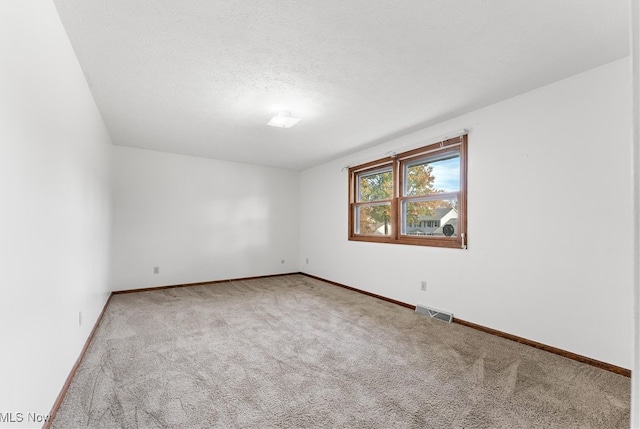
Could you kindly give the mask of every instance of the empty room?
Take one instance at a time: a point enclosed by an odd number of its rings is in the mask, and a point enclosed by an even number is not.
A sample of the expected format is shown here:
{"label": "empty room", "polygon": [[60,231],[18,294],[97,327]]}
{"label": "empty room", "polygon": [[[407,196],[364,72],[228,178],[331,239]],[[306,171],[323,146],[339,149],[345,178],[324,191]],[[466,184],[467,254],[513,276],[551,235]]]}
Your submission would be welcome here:
{"label": "empty room", "polygon": [[640,3],[636,0],[355,0],[351,1],[1,0],[0,19],[0,428],[640,428],[639,273]]}

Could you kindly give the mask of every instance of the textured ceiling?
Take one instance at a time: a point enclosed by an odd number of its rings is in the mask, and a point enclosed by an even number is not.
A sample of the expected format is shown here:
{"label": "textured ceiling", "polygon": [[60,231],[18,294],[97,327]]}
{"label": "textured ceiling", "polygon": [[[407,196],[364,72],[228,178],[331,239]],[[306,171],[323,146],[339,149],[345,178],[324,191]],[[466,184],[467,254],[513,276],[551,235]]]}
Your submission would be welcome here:
{"label": "textured ceiling", "polygon": [[[114,144],[300,170],[388,139],[450,118],[628,55],[628,0],[274,0],[262,1],[164,0],[54,0]],[[264,125],[278,110],[286,110],[303,119],[292,129],[278,129]]]}

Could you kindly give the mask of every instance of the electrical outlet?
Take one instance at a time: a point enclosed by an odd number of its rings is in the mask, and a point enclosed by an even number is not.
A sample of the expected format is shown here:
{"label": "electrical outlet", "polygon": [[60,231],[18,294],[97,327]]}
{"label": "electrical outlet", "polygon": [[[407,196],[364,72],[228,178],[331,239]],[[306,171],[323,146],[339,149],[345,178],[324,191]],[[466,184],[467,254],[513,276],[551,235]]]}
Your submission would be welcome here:
{"label": "electrical outlet", "polygon": [[284,264],[285,263],[285,259],[282,259],[281,262],[281,264]]}
{"label": "electrical outlet", "polygon": [[309,262],[309,258],[306,258],[306,264],[310,263]]}
{"label": "electrical outlet", "polygon": [[421,291],[425,291],[426,293],[427,287],[427,282],[425,281],[421,281]]}
{"label": "electrical outlet", "polygon": [[79,312],[78,315],[78,319],[79,327],[83,326],[82,325],[82,312]]}
{"label": "electrical outlet", "polygon": [[155,266],[153,269],[153,273],[155,274],[159,274],[159,266]]}

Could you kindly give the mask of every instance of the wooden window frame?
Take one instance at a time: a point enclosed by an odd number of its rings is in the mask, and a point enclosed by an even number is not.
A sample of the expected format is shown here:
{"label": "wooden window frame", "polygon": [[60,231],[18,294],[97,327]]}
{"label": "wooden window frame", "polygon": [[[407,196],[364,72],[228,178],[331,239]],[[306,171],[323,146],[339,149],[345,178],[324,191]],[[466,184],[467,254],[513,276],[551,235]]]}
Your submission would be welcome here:
{"label": "wooden window frame", "polygon": [[[349,168],[348,240],[355,241],[451,248],[466,249],[468,244],[467,215],[467,134],[394,155]],[[444,193],[444,196],[456,196],[458,203],[458,210],[457,233],[455,237],[433,236],[417,236],[402,234],[402,205],[404,201],[410,201],[417,197],[403,196],[405,164],[416,160],[450,152],[454,148],[458,148],[460,156],[460,192]],[[391,199],[374,201],[377,203],[391,203],[391,232],[389,236],[379,235],[356,234],[355,211],[358,207],[372,205],[370,201],[357,201],[358,184],[356,178],[361,174],[391,167],[393,180],[393,195]],[[434,196],[439,194],[430,194]]]}

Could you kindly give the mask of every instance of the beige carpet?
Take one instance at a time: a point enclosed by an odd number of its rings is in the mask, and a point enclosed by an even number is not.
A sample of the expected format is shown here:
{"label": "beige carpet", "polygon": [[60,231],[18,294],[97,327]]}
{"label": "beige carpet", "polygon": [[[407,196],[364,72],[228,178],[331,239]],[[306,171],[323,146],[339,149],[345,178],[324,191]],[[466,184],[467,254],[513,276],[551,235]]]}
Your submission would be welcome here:
{"label": "beige carpet", "polygon": [[459,325],[432,320],[408,309],[300,275],[246,281],[115,295],[53,423],[54,428],[506,428],[629,428],[630,379]]}

